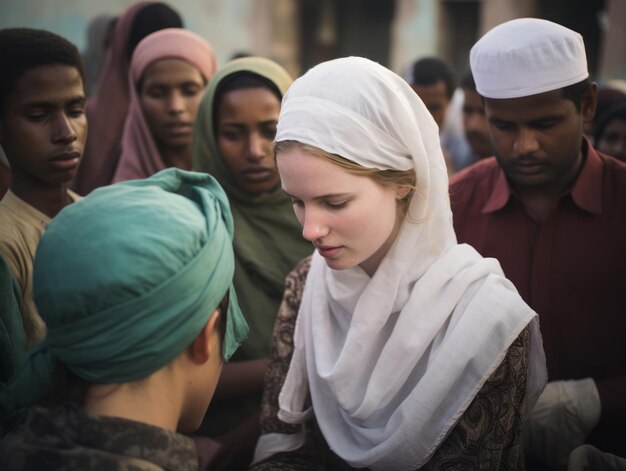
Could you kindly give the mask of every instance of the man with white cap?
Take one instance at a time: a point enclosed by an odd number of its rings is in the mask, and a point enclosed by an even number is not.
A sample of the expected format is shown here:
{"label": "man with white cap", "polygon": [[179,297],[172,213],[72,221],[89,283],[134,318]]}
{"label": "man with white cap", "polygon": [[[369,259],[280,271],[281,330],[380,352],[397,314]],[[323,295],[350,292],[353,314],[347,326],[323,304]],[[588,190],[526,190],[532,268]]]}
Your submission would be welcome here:
{"label": "man with white cap", "polygon": [[555,470],[566,467],[569,453],[577,446],[588,442],[603,450],[626,457],[626,344],[623,339],[626,324],[626,165],[595,151],[583,136],[583,123],[592,119],[595,110],[597,86],[589,80],[583,39],[578,33],[546,20],[524,18],[503,23],[485,34],[471,49],[470,62],[478,93],[483,97],[495,157],[482,160],[451,179],[451,194],[455,228],[459,241],[473,245],[484,256],[498,257],[508,278],[512,280],[527,303],[539,314],[550,380],[530,418],[525,436],[531,470],[547,465]]}

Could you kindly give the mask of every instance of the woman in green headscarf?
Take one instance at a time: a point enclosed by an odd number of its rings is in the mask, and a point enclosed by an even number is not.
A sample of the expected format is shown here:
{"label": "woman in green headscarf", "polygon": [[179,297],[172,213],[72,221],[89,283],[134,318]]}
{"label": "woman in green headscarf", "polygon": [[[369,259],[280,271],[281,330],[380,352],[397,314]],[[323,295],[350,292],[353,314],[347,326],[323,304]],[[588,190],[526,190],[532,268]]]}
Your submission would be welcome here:
{"label": "woman in green headscarf", "polygon": [[215,176],[227,193],[232,210],[235,228],[234,248],[235,252],[235,271],[234,284],[238,294],[241,307],[250,327],[250,334],[234,358],[235,362],[226,366],[220,381],[213,406],[209,411],[208,427],[203,427],[204,432],[214,436],[225,432],[258,410],[273,328],[284,288],[285,277],[298,262],[312,252],[312,245],[302,239],[300,227],[293,213],[291,200],[281,191],[279,177],[271,151],[282,97],[292,82],[291,77],[281,66],[265,58],[247,57],[229,62],[213,76],[202,99],[194,128],[193,145],[194,170],[207,172]]}
{"label": "woman in green headscarf", "polygon": [[0,461],[7,470],[42,469],[160,469],[197,470],[198,460],[193,440],[178,433],[196,430],[212,397],[222,365],[244,340],[247,330],[233,287],[234,259],[232,245],[233,223],[225,193],[212,176],[169,168],[146,180],[137,180],[104,187],[60,212],[49,225],[37,249],[34,267],[34,299],[48,327],[47,337],[28,352],[21,369],[0,393],[0,425],[6,425],[21,409],[30,407],[23,429],[2,442]]}

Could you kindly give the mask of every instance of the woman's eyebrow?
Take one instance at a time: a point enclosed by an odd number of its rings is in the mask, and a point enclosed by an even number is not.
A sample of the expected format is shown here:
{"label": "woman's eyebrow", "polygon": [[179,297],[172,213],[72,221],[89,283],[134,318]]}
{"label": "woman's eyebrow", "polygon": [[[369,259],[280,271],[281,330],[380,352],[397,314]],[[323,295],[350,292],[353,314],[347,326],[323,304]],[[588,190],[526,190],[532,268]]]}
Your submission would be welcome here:
{"label": "woman's eyebrow", "polygon": [[[348,193],[330,193],[328,194],[321,195],[313,198],[315,200],[321,200],[330,198],[343,197],[347,197],[351,195]],[[280,189],[288,196],[292,198],[296,198],[296,197],[290,194],[283,188]]]}

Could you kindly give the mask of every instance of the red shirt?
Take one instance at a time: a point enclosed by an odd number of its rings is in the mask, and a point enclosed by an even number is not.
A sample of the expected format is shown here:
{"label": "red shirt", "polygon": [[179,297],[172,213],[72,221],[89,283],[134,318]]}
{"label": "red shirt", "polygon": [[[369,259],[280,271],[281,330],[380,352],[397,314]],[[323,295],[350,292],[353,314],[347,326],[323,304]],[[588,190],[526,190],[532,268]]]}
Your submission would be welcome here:
{"label": "red shirt", "polygon": [[[550,381],[591,377],[596,380],[602,403],[602,419],[595,431],[604,436],[597,443],[626,456],[626,334],[626,164],[598,153],[585,142],[582,149],[587,158],[573,187],[561,197],[557,207],[545,222],[540,223],[531,218],[511,187],[494,157],[480,161],[452,178],[450,186],[454,225],[459,242],[471,244],[484,256],[498,258],[507,277],[515,284],[523,298],[539,315]],[[603,438],[618,443],[609,445]],[[617,433],[619,438],[609,436]]]}

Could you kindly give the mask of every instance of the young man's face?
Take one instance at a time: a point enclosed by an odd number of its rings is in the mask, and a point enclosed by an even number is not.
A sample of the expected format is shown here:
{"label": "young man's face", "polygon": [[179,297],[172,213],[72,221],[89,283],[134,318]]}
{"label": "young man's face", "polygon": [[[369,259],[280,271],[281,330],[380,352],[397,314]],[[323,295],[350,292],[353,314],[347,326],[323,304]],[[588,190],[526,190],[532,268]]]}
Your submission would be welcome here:
{"label": "young man's face", "polygon": [[420,98],[431,114],[440,128],[443,124],[450,99],[447,94],[446,83],[442,80],[441,80],[431,85],[421,85],[415,84],[411,86],[412,88]]}
{"label": "young man's face", "polygon": [[74,177],[82,155],[87,133],[87,120],[84,112],[85,98],[83,83],[79,72],[76,68],[65,65],[45,65],[28,70],[18,81],[14,89],[8,97],[2,118],[0,120],[0,142],[10,163],[13,178],[54,185],[67,182]]}
{"label": "young man's face", "polygon": [[480,159],[493,155],[493,151],[489,134],[489,129],[485,115],[484,105],[481,97],[476,91],[469,88],[464,88],[463,119],[464,130],[466,138],[474,154]]}
{"label": "young man's face", "polygon": [[575,178],[582,162],[581,146],[584,121],[592,118],[595,108],[595,88],[591,87],[583,97],[579,113],[573,101],[564,97],[561,89],[521,98],[507,99],[497,99],[485,98],[485,108],[496,158],[510,181],[518,190],[531,189],[539,189],[554,193],[565,191]]}
{"label": "young man's face", "polygon": [[598,141],[595,145],[596,149],[602,152],[617,158],[622,161],[626,162],[626,120],[618,117],[613,119],[606,125],[604,130]]}

